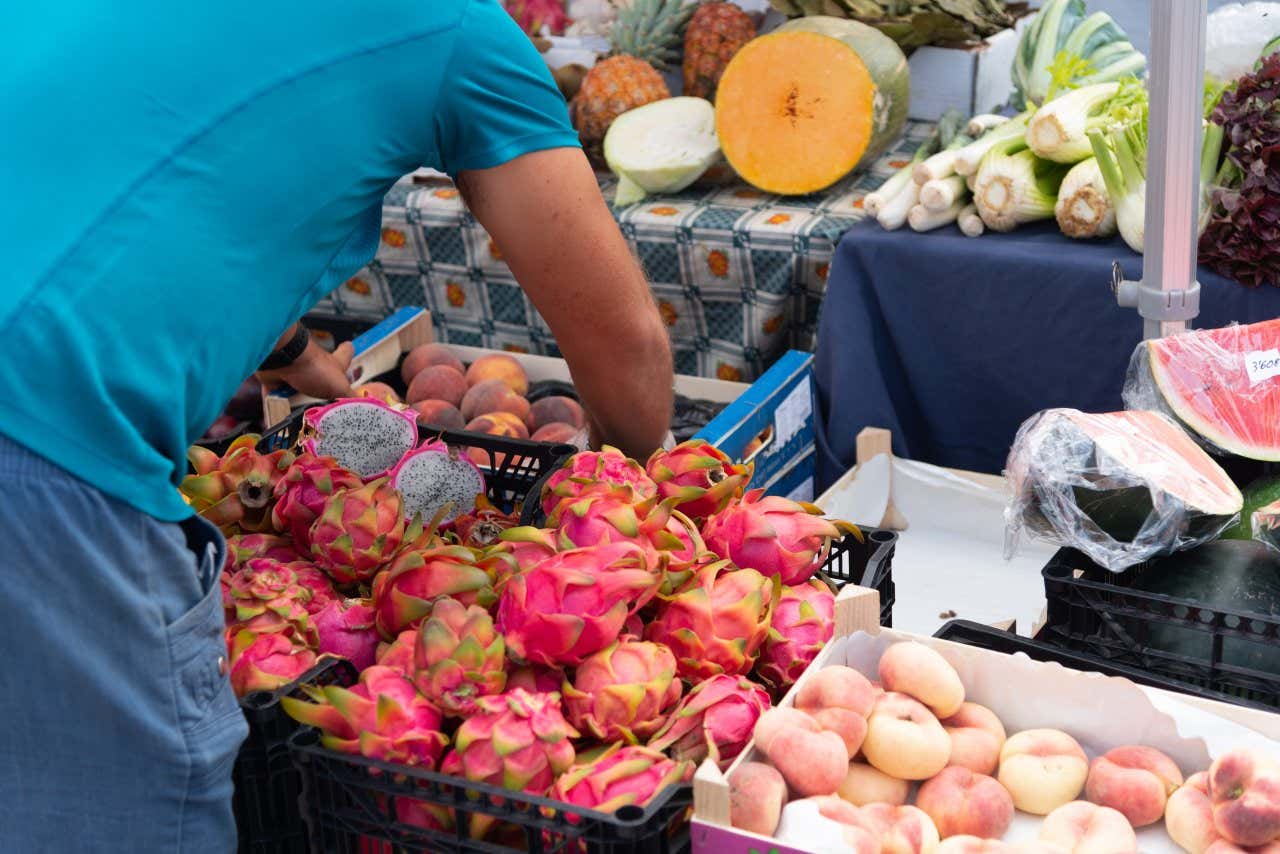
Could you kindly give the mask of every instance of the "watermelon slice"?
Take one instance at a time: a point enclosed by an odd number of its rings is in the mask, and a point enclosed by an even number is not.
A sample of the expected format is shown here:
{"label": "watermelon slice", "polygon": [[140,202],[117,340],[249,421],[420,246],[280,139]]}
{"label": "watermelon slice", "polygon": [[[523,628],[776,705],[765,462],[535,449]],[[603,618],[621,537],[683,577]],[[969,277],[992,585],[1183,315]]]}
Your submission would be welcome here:
{"label": "watermelon slice", "polygon": [[1068,408],[1042,411],[1022,425],[1011,450],[1006,473],[1014,494],[1005,516],[1012,534],[1024,528],[1034,536],[1082,551],[1096,563],[1114,571],[1212,539],[1237,518],[1243,504],[1242,494],[1221,467],[1180,426],[1161,414],[1144,410],[1090,415]]}
{"label": "watermelon slice", "polygon": [[1170,413],[1206,441],[1211,452],[1267,461],[1280,460],[1280,318],[1247,325],[1236,325],[1210,330],[1197,330],[1141,343],[1134,353],[1124,391],[1125,406],[1130,409],[1157,409]]}
{"label": "watermelon slice", "polygon": [[[1280,550],[1280,499],[1252,512],[1250,520],[1252,538],[1276,550]],[[1280,601],[1280,594],[1279,592],[1277,601]]]}

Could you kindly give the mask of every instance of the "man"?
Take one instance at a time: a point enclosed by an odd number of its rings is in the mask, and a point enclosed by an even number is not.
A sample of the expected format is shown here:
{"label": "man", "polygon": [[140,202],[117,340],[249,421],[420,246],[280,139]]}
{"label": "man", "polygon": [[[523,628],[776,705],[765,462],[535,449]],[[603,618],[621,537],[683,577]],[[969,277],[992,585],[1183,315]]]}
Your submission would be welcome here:
{"label": "man", "polygon": [[239,382],[272,354],[282,377],[303,391],[327,395],[347,390],[342,364],[311,345],[298,355],[289,325],[374,256],[383,194],[397,177],[423,164],[455,175],[472,209],[555,334],[600,438],[639,455],[659,445],[669,423],[672,371],[664,326],[602,199],[542,60],[495,0],[227,0],[178,6],[158,0],[65,0],[55,5],[19,4],[6,11],[0,66],[0,371],[0,470],[3,474],[0,573],[11,604],[0,626],[0,837],[5,851],[221,852],[235,847],[229,770],[246,729],[227,682],[217,577],[224,551],[218,533],[191,515],[176,493],[188,444],[214,419]]}

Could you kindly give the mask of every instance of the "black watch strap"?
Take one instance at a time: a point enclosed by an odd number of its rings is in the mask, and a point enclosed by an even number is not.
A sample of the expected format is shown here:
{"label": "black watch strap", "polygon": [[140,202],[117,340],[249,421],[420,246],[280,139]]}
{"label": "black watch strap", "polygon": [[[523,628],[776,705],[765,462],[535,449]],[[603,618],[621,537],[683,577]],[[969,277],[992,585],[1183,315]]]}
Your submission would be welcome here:
{"label": "black watch strap", "polygon": [[270,354],[260,366],[259,370],[277,370],[293,364],[304,352],[308,344],[310,337],[309,331],[302,324],[298,324],[295,334],[284,346]]}

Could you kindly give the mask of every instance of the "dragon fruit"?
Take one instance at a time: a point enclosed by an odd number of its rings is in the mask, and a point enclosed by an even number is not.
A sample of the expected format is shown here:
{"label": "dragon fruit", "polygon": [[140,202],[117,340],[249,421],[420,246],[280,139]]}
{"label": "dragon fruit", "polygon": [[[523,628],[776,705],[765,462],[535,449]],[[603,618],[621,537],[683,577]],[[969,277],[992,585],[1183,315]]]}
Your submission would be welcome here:
{"label": "dragon fruit", "polygon": [[687,782],[694,774],[695,764],[689,761],[673,761],[658,751],[648,747],[614,744],[592,762],[575,765],[557,779],[548,795],[556,800],[610,814],[625,806],[643,807],[658,793],[670,785]]}
{"label": "dragon fruit", "polygon": [[400,633],[394,641],[379,643],[375,656],[376,664],[394,669],[399,672],[407,678],[412,678],[415,664],[415,653],[418,634],[417,629],[409,629]]}
{"label": "dragon fruit", "polygon": [[721,673],[736,675],[749,672],[768,633],[772,612],[778,597],[777,583],[752,569],[738,569],[726,560],[699,566],[686,586],[668,596],[661,596],[656,615],[646,628],[645,639],[668,645],[676,656],[679,675],[688,681],[699,681]]}
{"label": "dragon fruit", "polygon": [[348,659],[357,670],[363,670],[375,664],[375,652],[380,639],[375,628],[374,611],[368,600],[360,599],[336,599],[330,599],[326,606],[313,614],[312,623],[318,636],[317,653],[331,654]]}
{"label": "dragon fruit", "polygon": [[632,489],[616,484],[601,483],[584,489],[577,497],[563,499],[554,509],[547,519],[548,526],[556,530],[561,549],[595,546],[602,543],[631,542],[644,550],[650,567],[658,568],[658,554],[652,538],[660,531],[665,533],[666,513],[654,513],[653,504],[635,504]]}
{"label": "dragon fruit", "polygon": [[677,759],[700,763],[709,756],[724,769],[746,746],[752,737],[757,719],[772,705],[768,693],[760,686],[743,677],[722,674],[703,681],[693,688],[648,745],[652,749],[667,752]]}
{"label": "dragon fruit", "polygon": [[531,693],[559,693],[565,681],[565,675],[564,670],[537,665],[514,666],[508,659],[507,689],[521,688]]}
{"label": "dragon fruit", "polygon": [[723,510],[736,497],[742,494],[752,474],[753,464],[738,465],[717,448],[702,440],[689,440],[668,451],[659,449],[649,459],[646,465],[647,473],[657,485],[658,494],[662,500],[672,499],[676,502],[676,509],[695,520],[705,519]]}
{"label": "dragon fruit", "polygon": [[228,629],[227,634],[230,682],[236,695],[242,697],[253,691],[274,691],[298,679],[316,664],[316,655],[309,647],[297,641],[292,632],[273,632],[259,633],[246,629]]}
{"label": "dragon fruit", "polygon": [[292,539],[264,533],[252,533],[226,537],[227,550],[225,568],[231,572],[242,567],[245,562],[253,558],[262,557],[269,558],[284,563],[289,563],[303,560],[302,556],[295,548]]}
{"label": "dragon fruit", "polygon": [[708,552],[696,524],[681,512],[672,510],[664,502],[657,512],[666,514],[666,524],[651,534],[651,538],[660,555],[664,570],[664,577],[661,592],[668,595],[688,582],[698,565],[714,560],[715,556]]}
{"label": "dragon fruit", "polygon": [[530,35],[546,34],[553,35],[562,35],[569,21],[563,0],[505,0],[504,7],[524,32]]}
{"label": "dragon fruit", "polygon": [[194,473],[185,477],[179,486],[179,492],[196,512],[228,534],[237,530],[255,532],[270,530],[270,508],[275,486],[289,466],[293,456],[291,452],[283,450],[261,455],[255,448],[259,435],[247,434],[234,440],[221,458],[206,448],[192,446],[188,451],[188,458]]}
{"label": "dragon fruit", "polygon": [[450,522],[460,515],[472,511],[476,505],[476,498],[485,493],[485,480],[476,465],[443,442],[429,441],[403,455],[390,472],[390,483],[403,495],[405,512],[408,517],[418,516],[423,520],[435,519],[442,523]]}
{"label": "dragon fruit", "polygon": [[313,615],[324,609],[330,602],[341,598],[328,575],[313,565],[302,561],[297,561],[286,564],[293,571],[299,584],[311,591],[311,599],[304,604],[308,612]]}
{"label": "dragon fruit", "polygon": [[466,605],[480,605],[488,608],[496,599],[487,573],[475,565],[476,555],[472,550],[459,546],[440,546],[433,549],[404,551],[396,558],[389,568],[374,579],[372,594],[378,629],[384,638],[390,640],[406,629],[415,627],[430,614],[434,602],[444,597],[451,597]]}
{"label": "dragon fruit", "polygon": [[498,696],[483,696],[475,699],[476,711],[461,724],[455,735],[454,748],[445,757],[441,765],[442,773],[461,776],[469,780],[535,795],[543,795],[556,778],[573,764],[576,754],[571,740],[579,735],[561,714],[559,694],[554,693],[536,694],[517,688]]}
{"label": "dragon fruit", "polygon": [[340,466],[334,458],[318,456],[304,452],[295,459],[276,486],[274,492],[276,503],[272,510],[272,519],[276,530],[289,531],[299,549],[307,550],[310,546],[310,529],[315,520],[323,511],[325,503],[336,491],[358,488],[363,485],[361,478],[353,472]]}
{"label": "dragon fruit", "polygon": [[461,544],[469,547],[484,549],[498,544],[503,532],[519,525],[519,514],[505,514],[491,504],[485,496],[477,496],[475,509],[454,519],[452,525],[453,533]]}
{"label": "dragon fruit", "polygon": [[557,505],[566,498],[575,498],[583,491],[600,483],[606,483],[630,486],[638,503],[654,498],[658,493],[657,487],[639,463],[626,457],[620,450],[605,445],[600,452],[586,451],[573,455],[563,467],[551,475],[543,489],[542,502],[544,513],[549,516]]}
{"label": "dragon fruit", "polygon": [[[754,569],[765,575],[779,578],[784,585],[796,585],[810,579],[825,559],[831,540],[841,535],[841,527],[821,517],[821,510],[813,505],[802,504],[780,496],[763,496],[763,490],[753,490],[705,522],[703,534],[707,547],[716,554],[740,566]],[[846,524],[845,529],[857,530]]]}
{"label": "dragon fruit", "polygon": [[292,567],[267,558],[256,558],[247,562],[245,566],[230,576],[228,584],[228,596],[236,626],[260,633],[292,629],[301,637],[311,640],[315,637],[306,606],[312,598],[312,591],[300,583]]}
{"label": "dragon fruit", "polygon": [[430,617],[421,624],[417,637],[413,680],[419,691],[447,715],[469,716],[476,711],[476,697],[502,693],[506,686],[505,645],[502,636],[495,631],[491,617],[482,607],[464,605],[455,599],[442,598],[433,605]]}
{"label": "dragon fruit", "polygon": [[368,581],[398,550],[406,534],[406,523],[401,495],[384,480],[375,481],[356,489],[339,491],[328,499],[320,516],[315,520],[310,531],[311,551],[318,564],[340,585]]}
{"label": "dragon fruit", "polygon": [[324,406],[309,408],[304,415],[304,425],[319,435],[304,441],[303,449],[315,455],[332,457],[340,465],[367,480],[381,477],[417,444],[418,434],[416,415],[413,411],[397,408],[375,398],[343,398]]}
{"label": "dragon fruit", "polygon": [[757,672],[762,679],[780,689],[785,689],[795,682],[833,634],[834,622],[834,594],[824,583],[815,579],[806,583],[782,588],[778,603],[773,612],[770,629],[757,666]]}
{"label": "dragon fruit", "polygon": [[411,682],[393,668],[376,665],[363,670],[357,685],[349,689],[334,685],[322,687],[303,686],[303,690],[315,702],[306,702],[290,697],[281,698],[282,707],[295,721],[322,729],[321,743],[328,749],[433,770],[449,740],[442,732],[443,720],[439,711],[425,698],[421,696]]}
{"label": "dragon fruit", "polygon": [[682,694],[682,684],[676,677],[676,660],[670,650],[660,644],[629,640],[617,642],[588,658],[578,667],[572,685],[566,680],[563,687],[564,702],[570,721],[581,731],[605,742],[622,739],[632,744],[651,735],[661,727]]}
{"label": "dragon fruit", "polygon": [[630,543],[616,543],[563,551],[512,577],[506,585],[498,604],[497,623],[505,637],[509,653],[519,661],[554,666],[576,665],[616,640],[627,618],[652,598],[661,580],[648,569],[642,549]]}

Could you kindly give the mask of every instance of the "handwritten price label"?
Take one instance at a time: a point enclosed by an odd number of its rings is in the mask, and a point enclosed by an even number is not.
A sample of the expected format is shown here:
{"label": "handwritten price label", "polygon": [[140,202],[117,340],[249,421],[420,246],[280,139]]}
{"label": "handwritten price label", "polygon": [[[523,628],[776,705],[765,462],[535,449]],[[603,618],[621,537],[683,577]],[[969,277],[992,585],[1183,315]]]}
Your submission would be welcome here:
{"label": "handwritten price label", "polygon": [[1256,384],[1280,375],[1280,351],[1274,349],[1245,353],[1245,364],[1251,384]]}

